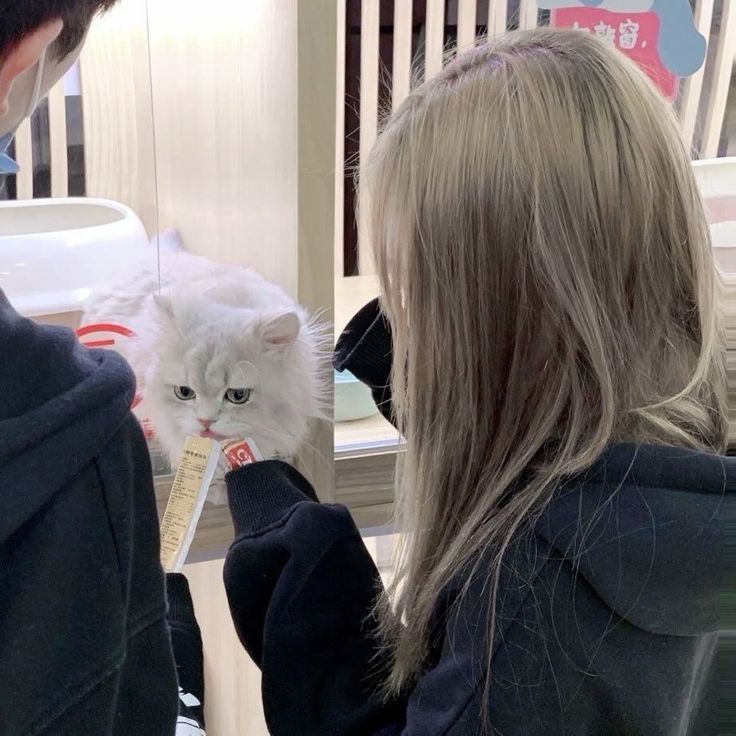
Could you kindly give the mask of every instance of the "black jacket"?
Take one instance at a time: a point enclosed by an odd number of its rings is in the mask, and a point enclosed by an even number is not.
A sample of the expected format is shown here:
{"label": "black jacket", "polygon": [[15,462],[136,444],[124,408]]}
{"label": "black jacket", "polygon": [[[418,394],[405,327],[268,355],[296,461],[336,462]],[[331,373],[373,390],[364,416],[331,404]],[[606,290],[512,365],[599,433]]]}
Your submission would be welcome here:
{"label": "black jacket", "polygon": [[16,315],[0,291],[0,730],[1,736],[129,734],[163,736],[174,732],[178,701],[175,671],[165,619],[164,577],[159,562],[159,534],[149,457],[143,436],[129,409],[134,390],[134,377],[124,361],[112,352],[83,350],[69,330],[39,326]]}
{"label": "black jacket", "polygon": [[[724,506],[736,487],[735,459],[664,446],[612,445],[591,469],[563,484],[533,532],[519,539],[507,555],[502,575],[489,699],[483,695],[484,633],[488,619],[486,577],[481,571],[461,605],[456,605],[461,578],[443,594],[436,613],[441,635],[420,680],[406,696],[385,704],[374,692],[386,660],[377,649],[369,617],[380,578],[346,509],[318,503],[308,483],[295,470],[279,462],[258,463],[229,474],[226,481],[237,534],[225,566],[225,582],[238,635],[263,672],[264,710],[273,736],[362,735],[463,736],[477,733],[484,710],[499,736],[708,735],[718,733],[714,659],[719,629],[719,594],[722,590]],[[390,338],[374,304],[372,317],[364,313],[339,343],[336,363],[369,381],[388,416],[387,370],[390,364]]]}

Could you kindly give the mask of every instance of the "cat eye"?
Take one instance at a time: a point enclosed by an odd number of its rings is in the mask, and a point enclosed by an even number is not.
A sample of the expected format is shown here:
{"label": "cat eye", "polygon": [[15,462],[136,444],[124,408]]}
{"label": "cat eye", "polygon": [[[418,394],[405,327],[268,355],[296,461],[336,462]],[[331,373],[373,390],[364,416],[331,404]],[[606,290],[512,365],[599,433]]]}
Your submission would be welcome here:
{"label": "cat eye", "polygon": [[196,392],[188,386],[178,386],[174,388],[175,394],[180,400],[187,401],[191,400],[196,398]]}
{"label": "cat eye", "polygon": [[247,403],[251,395],[251,389],[245,389],[241,388],[233,389],[231,388],[226,391],[225,398],[230,402],[234,404],[243,404]]}

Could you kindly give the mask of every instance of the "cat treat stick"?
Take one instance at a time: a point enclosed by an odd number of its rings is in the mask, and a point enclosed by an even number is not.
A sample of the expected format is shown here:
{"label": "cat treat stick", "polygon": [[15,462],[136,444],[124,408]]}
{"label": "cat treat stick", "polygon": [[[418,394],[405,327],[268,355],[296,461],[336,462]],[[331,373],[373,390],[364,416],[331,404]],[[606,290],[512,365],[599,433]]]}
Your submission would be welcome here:
{"label": "cat treat stick", "polygon": [[220,442],[213,439],[190,435],[186,440],[178,466],[168,503],[161,524],[161,562],[166,572],[181,572],[193,540],[198,522],[211,484],[219,467],[225,466],[226,472],[263,459],[253,440],[233,439]]}

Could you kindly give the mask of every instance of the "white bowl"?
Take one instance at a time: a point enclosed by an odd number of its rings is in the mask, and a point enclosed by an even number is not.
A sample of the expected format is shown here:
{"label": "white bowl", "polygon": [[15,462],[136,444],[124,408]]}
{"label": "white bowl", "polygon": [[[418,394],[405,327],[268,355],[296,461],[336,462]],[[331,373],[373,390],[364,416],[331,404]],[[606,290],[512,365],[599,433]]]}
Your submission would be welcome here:
{"label": "white bowl", "polygon": [[119,275],[121,269],[146,256],[147,251],[153,257],[144,227],[135,213],[124,205],[108,200],[85,198],[67,198],[0,202],[0,287],[18,312],[28,317],[39,318],[69,314],[80,314],[92,290]]}
{"label": "white bowl", "polygon": [[334,418],[336,422],[353,421],[370,417],[378,414],[378,409],[372,397],[370,389],[347,370],[342,372],[334,371],[334,387],[335,391],[334,402]]}

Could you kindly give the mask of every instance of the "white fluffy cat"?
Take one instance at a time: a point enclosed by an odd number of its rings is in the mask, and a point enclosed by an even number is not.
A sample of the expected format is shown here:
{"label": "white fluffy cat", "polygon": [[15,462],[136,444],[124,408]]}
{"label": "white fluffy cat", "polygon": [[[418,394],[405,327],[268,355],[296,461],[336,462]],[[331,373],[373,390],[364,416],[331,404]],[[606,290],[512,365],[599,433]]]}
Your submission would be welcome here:
{"label": "white fluffy cat", "polygon": [[[264,456],[292,456],[304,439],[311,419],[323,418],[322,403],[324,387],[319,375],[323,344],[321,328],[283,290],[247,268],[216,263],[182,251],[177,234],[169,231],[160,237],[160,259],[153,254],[118,282],[91,296],[82,323],[115,322],[131,328],[138,335],[123,351],[137,375],[147,413],[157,437],[175,468],[186,436],[192,434],[213,438],[252,437]],[[209,500],[224,501],[221,481]]]}

